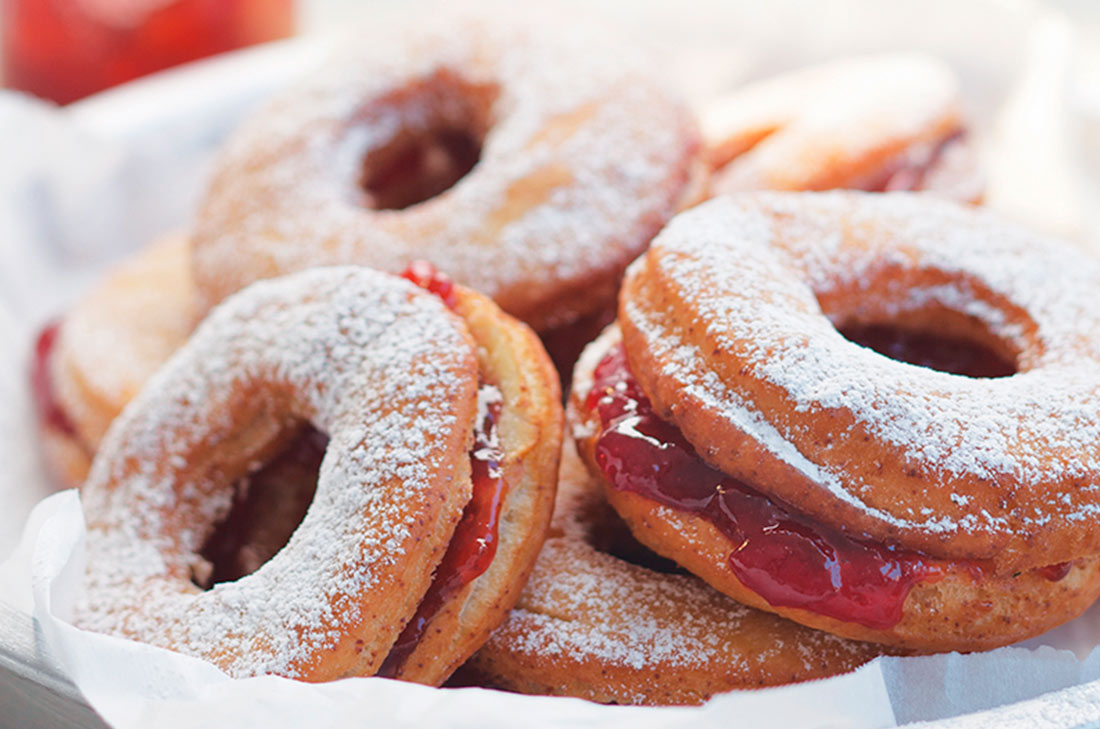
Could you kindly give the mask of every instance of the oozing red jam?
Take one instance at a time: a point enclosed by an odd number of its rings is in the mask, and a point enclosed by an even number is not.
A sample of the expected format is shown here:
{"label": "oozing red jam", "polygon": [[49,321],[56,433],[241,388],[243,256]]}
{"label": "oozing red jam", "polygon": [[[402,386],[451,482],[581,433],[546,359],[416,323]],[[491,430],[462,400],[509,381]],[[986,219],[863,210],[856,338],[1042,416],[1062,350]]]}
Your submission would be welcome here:
{"label": "oozing red jam", "polygon": [[503,457],[497,438],[497,423],[500,413],[500,402],[490,402],[476,427],[474,445],[470,453],[472,471],[473,491],[442,560],[437,568],[434,579],[413,617],[405,627],[379,670],[378,676],[394,677],[423,636],[427,627],[445,603],[467,584],[487,570],[496,554],[500,512],[507,487],[500,470],[500,463]]}
{"label": "oozing red jam", "polygon": [[1064,562],[1045,566],[1038,569],[1040,575],[1052,582],[1057,582],[1063,579],[1068,575],[1072,568],[1072,562]]}
{"label": "oozing red jam", "polygon": [[55,349],[56,341],[60,328],[60,321],[55,321],[44,327],[37,338],[31,370],[31,382],[35,405],[40,419],[50,427],[74,438],[76,434],[75,427],[58,401],[50,373],[50,366]]}
{"label": "oozing red jam", "polygon": [[1006,377],[1016,373],[1015,364],[989,348],[973,341],[917,331],[907,330],[888,325],[862,325],[843,327],[840,331],[847,339],[893,359],[945,372],[979,378]]}
{"label": "oozing red jam", "polygon": [[[423,636],[428,626],[446,602],[467,584],[485,572],[494,558],[497,550],[500,512],[507,489],[500,467],[503,456],[497,436],[497,427],[501,406],[498,400],[484,403],[483,413],[475,425],[473,446],[470,452],[472,475],[472,495],[453,534],[447,550],[437,568],[432,582],[412,619],[407,623],[379,670],[378,675],[388,677],[396,676]],[[427,261],[415,261],[401,275],[438,296],[452,309],[456,303],[453,281]]]}
{"label": "oozing red jam", "polygon": [[225,519],[218,525],[200,550],[201,556],[211,564],[210,574],[192,576],[196,585],[207,590],[217,583],[232,581],[252,573],[284,547],[304,517],[315,493],[318,474],[329,437],[308,425],[284,446],[272,460],[237,484],[231,509]]}
{"label": "oozing red jam", "polygon": [[792,512],[740,482],[706,465],[676,427],[658,417],[631,372],[622,345],[613,348],[596,368],[586,406],[597,411],[602,427],[595,446],[596,461],[614,488],[640,494],[670,508],[700,516],[715,525],[730,541],[729,568],[741,583],[773,605],[798,608],[876,629],[889,629],[901,619],[903,604],[911,588],[919,582],[938,578],[939,570],[920,555],[879,544],[858,541]]}
{"label": "oozing red jam", "polygon": [[449,307],[453,309],[457,302],[454,291],[454,282],[450,277],[440,271],[430,262],[423,260],[412,261],[402,273],[402,277],[438,296]]}

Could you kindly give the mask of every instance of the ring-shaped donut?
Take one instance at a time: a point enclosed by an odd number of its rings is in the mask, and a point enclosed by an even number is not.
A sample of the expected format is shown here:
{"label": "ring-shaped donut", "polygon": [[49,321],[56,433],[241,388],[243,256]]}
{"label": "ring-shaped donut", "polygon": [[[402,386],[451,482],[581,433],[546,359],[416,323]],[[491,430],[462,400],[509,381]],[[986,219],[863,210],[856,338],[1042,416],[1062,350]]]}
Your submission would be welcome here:
{"label": "ring-shaped donut", "polygon": [[[1089,490],[1074,486],[1099,468],[1095,432],[1100,320],[1091,307],[1099,279],[1097,262],[1063,244],[1046,241],[967,207],[910,194],[761,194],[716,199],[676,219],[628,274],[619,304],[626,369],[614,363],[608,338],[578,365],[572,401],[581,453],[608,480],[609,452],[600,456],[597,443],[617,408],[635,412],[643,401],[649,424],[698,463],[692,483],[713,484],[698,507],[682,510],[609,483],[608,498],[643,542],[739,600],[847,637],[898,644],[919,650],[979,650],[1029,637],[1078,615],[1100,592],[1100,564]],[[938,371],[891,359],[845,338],[839,329],[883,324],[978,342],[1008,360],[1017,373],[983,379]],[[810,560],[839,567],[820,594],[792,588],[788,578]],[[746,510],[759,516],[758,530],[724,532],[716,524]],[[638,429],[640,421],[619,419],[612,429]],[[880,579],[855,563],[898,578]],[[769,558],[767,543],[785,545]],[[605,362],[609,379],[593,376]]]}
{"label": "ring-shaped donut", "polygon": [[[597,312],[613,301],[623,271],[680,206],[700,198],[705,171],[692,112],[660,84],[639,57],[607,41],[606,34],[574,27],[549,30],[535,24],[450,16],[401,33],[383,26],[271,104],[236,133],[223,150],[194,230],[196,282],[207,307],[252,281],[317,265],[356,263],[397,273],[415,259],[429,260],[461,283],[481,292],[540,332]],[[448,188],[418,202],[390,201],[376,180],[429,174],[430,160],[454,145],[466,148],[468,172]]]}
{"label": "ring-shaped donut", "polygon": [[[88,531],[88,569],[76,621],[83,627],[142,640],[207,659],[234,676],[274,673],[310,681],[376,673],[425,595],[471,494],[471,440],[479,417],[479,372],[475,341],[463,319],[437,297],[395,277],[359,268],[318,269],[250,287],[211,314],[191,339],[148,384],[111,427],[82,492]],[[439,683],[477,646],[469,646],[470,632],[486,634],[504,614],[519,586],[500,583],[524,578],[548,522],[556,463],[556,379],[543,353],[526,382],[528,405],[550,403],[546,412],[500,407],[500,442],[522,442],[525,452],[503,452],[498,459],[503,472],[531,469],[530,481],[514,491],[524,517],[513,519],[517,532],[499,544],[512,568],[481,587],[468,585],[437,611],[454,643],[430,666],[406,659],[410,679]],[[287,545],[252,574],[201,591],[194,575],[208,566],[198,552],[234,499],[234,485],[267,459],[303,421],[329,435],[312,504]],[[450,303],[468,306],[474,316],[487,316],[480,302],[498,312],[485,298],[464,290]],[[475,593],[483,603],[470,611],[490,624],[451,620],[447,614],[466,607]],[[518,383],[500,381],[497,401]]]}

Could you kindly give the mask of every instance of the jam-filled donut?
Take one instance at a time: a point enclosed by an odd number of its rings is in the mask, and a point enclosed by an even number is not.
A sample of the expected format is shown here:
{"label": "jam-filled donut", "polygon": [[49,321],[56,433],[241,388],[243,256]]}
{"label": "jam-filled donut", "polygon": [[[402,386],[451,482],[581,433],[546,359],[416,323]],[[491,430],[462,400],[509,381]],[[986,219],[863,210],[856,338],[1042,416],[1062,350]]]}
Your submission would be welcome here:
{"label": "jam-filled donut", "polygon": [[875,191],[920,190],[971,203],[981,199],[984,184],[979,169],[977,150],[966,128],[957,80],[949,68],[931,56],[898,53],[847,59],[788,73],[743,87],[705,106],[701,111],[703,131],[714,176],[711,187],[716,194],[753,190],[821,190],[841,188]]}
{"label": "jam-filled donut", "polygon": [[224,148],[195,228],[195,273],[204,304],[208,307],[252,281],[317,265],[355,263],[397,273],[415,259],[428,259],[457,281],[492,297],[503,309],[544,333],[612,306],[622,272],[678,208],[701,197],[706,171],[693,115],[635,56],[608,42],[606,35],[577,28],[539,28],[535,24],[457,17],[411,29],[378,28],[249,121]]}
{"label": "jam-filled donut", "polygon": [[77,485],[85,479],[90,461],[108,426],[151,375],[185,339],[198,319],[187,235],[174,234],[157,241],[117,266],[58,322],[46,327],[38,338],[32,372],[44,456],[55,477],[66,485]]}
{"label": "jam-filled donut", "polygon": [[[361,268],[316,269],[252,286],[216,309],[110,427],[82,491],[87,526],[88,568],[75,620],[83,627],[145,641],[207,659],[234,676],[276,674],[312,681],[376,673],[438,685],[481,644],[514,602],[543,541],[553,502],[562,421],[557,377],[533,333],[483,297],[428,272],[417,278],[430,292],[397,277]],[[274,458],[307,424],[327,438],[312,503],[285,546],[250,574],[209,585],[218,565],[210,565],[203,550],[258,466]]]}
{"label": "jam-filled donut", "polygon": [[580,452],[607,484],[607,497],[641,541],[740,601],[840,635],[927,650],[978,650],[1026,638],[1076,616],[1100,593],[1100,532],[1093,526],[1100,498],[1091,486],[1100,476],[1100,317],[1093,303],[1100,294],[1100,264],[1082,254],[960,205],[917,194],[758,194],[713,200],[675,219],[626,275],[618,324],[581,356],[572,399]]}
{"label": "jam-filled donut", "polygon": [[513,611],[463,669],[467,677],[493,686],[529,693],[573,696],[606,703],[662,705],[700,703],[721,691],[762,687],[820,678],[848,671],[884,652],[881,646],[842,639],[736,603],[690,575],[670,573],[660,559],[637,544],[604,499],[601,488],[580,461],[570,443],[563,447],[557,502],[549,536],[530,579]]}

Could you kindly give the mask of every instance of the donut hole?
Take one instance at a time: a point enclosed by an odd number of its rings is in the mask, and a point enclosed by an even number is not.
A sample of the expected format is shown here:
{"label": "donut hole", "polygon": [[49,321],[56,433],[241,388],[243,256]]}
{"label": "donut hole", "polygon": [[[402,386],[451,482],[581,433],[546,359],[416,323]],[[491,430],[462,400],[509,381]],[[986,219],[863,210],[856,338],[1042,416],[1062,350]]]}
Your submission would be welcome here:
{"label": "donut hole", "polygon": [[869,324],[849,324],[838,329],[843,336],[850,341],[873,350],[891,359],[947,373],[977,378],[993,378],[1008,377],[1018,372],[1015,360],[1004,357],[1002,353],[978,340],[949,335],[940,331],[907,327],[896,323],[873,323]]}
{"label": "donut hole", "polygon": [[397,130],[364,153],[359,183],[368,207],[378,210],[401,210],[436,197],[451,188],[479,163],[485,137],[491,124],[491,111],[499,90],[493,85],[473,84],[446,72],[440,72],[401,91],[379,107],[388,109],[385,119],[376,119],[373,128],[390,127]]}
{"label": "donut hole", "polygon": [[369,199],[370,208],[400,210],[432,198],[448,190],[468,173],[479,161],[482,141],[467,129],[450,128],[403,133],[387,146],[371,154],[365,159],[361,184]]}
{"label": "donut hole", "polygon": [[204,562],[192,569],[192,583],[206,591],[219,583],[237,580],[257,570],[285,546],[305,515],[314,497],[320,466],[328,441],[328,437],[311,426],[306,425],[294,430],[276,451],[274,456],[235,483],[232,505],[224,518],[216,524],[199,552]]}
{"label": "donut hole", "polygon": [[[841,335],[850,341],[894,360],[943,372],[977,378],[1009,377],[1025,368],[1041,349],[1036,340],[1034,323],[1027,314],[999,296],[983,288],[980,282],[958,278],[956,274],[932,269],[909,269],[885,265],[857,281],[815,293],[822,311]],[[989,321],[999,321],[1003,324],[994,328]]]}

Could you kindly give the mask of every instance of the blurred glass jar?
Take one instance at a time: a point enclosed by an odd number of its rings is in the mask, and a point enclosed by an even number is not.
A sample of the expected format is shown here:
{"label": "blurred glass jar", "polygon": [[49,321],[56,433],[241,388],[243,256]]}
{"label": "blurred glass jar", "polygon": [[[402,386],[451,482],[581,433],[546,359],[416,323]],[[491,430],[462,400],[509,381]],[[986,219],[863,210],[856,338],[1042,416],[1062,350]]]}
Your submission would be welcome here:
{"label": "blurred glass jar", "polygon": [[294,28],[294,0],[0,0],[0,20],[3,85],[66,104],[95,92],[177,64],[264,41],[290,36]]}

